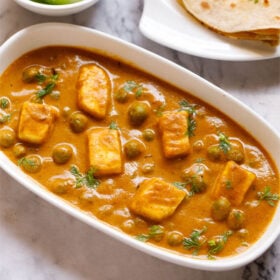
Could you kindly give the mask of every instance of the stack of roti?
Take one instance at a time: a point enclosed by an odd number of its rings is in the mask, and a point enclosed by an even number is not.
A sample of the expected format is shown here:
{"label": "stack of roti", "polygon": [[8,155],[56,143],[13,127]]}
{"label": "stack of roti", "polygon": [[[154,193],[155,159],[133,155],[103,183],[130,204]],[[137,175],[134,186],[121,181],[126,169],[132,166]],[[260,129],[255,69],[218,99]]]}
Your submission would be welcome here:
{"label": "stack of roti", "polygon": [[198,20],[211,29],[226,36],[239,39],[244,39],[264,41],[276,46],[279,42],[280,30],[280,0],[182,0],[183,5],[189,13],[195,17]]}

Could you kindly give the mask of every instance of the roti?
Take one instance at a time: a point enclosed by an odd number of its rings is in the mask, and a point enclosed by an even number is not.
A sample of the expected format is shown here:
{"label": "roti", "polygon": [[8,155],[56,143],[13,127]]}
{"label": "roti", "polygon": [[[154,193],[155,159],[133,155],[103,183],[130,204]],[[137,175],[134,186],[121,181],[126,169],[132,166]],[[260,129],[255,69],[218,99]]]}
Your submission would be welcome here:
{"label": "roti", "polygon": [[268,42],[272,45],[277,45],[279,41],[280,29],[280,0],[182,0],[182,3],[188,12],[198,20],[211,29],[219,33],[229,37],[240,39],[259,40]]}

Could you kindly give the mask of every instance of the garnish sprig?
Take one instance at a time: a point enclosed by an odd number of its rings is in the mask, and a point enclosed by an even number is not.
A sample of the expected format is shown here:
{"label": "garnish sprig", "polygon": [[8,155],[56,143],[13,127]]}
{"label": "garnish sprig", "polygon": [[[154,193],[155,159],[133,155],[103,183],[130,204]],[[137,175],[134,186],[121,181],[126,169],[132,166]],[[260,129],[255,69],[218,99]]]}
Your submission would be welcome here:
{"label": "garnish sprig", "polygon": [[70,168],[71,175],[72,174],[75,178],[76,179],[75,186],[76,188],[80,188],[84,186],[95,189],[99,186],[100,182],[99,180],[94,177],[95,169],[92,167],[84,174],[81,173],[77,167],[78,166],[72,165]]}
{"label": "garnish sprig", "polygon": [[136,239],[143,242],[147,242],[148,240],[152,239],[156,241],[160,241],[163,237],[164,233],[164,228],[162,226],[158,225],[153,225],[149,227],[148,232],[147,234],[140,234],[136,236]]}
{"label": "garnish sprig", "polygon": [[124,90],[128,93],[132,92],[135,93],[136,98],[138,98],[142,96],[143,92],[143,85],[132,80],[128,80],[130,81],[127,81],[123,87]]}
{"label": "garnish sprig", "polygon": [[275,205],[275,201],[278,201],[280,199],[280,195],[276,193],[272,193],[271,190],[272,189],[268,186],[266,186],[263,191],[257,193],[258,199],[261,200],[265,200],[270,206],[274,207]]}
{"label": "garnish sprig", "polygon": [[205,244],[206,240],[203,235],[206,231],[207,229],[208,228],[204,227],[201,229],[197,229],[193,230],[189,237],[185,237],[183,241],[183,247],[188,250],[193,250],[192,254],[195,255],[197,255],[201,247]]}
{"label": "garnish sprig", "polygon": [[186,132],[186,136],[187,134],[190,138],[191,137],[195,135],[195,130],[197,126],[197,124],[195,118],[196,110],[196,106],[195,104],[191,104],[186,100],[181,100],[179,103],[180,107],[180,111],[187,111],[189,115],[188,116],[188,128]]}
{"label": "garnish sprig", "polygon": [[230,230],[227,231],[221,235],[219,235],[215,237],[212,239],[208,240],[208,258],[213,259],[214,259],[213,255],[215,255],[219,253],[219,252],[223,250],[228,240],[228,238],[234,233]]}
{"label": "garnish sprig", "polygon": [[219,146],[220,150],[221,150],[226,154],[230,151],[231,147],[231,144],[227,135],[226,136],[223,132],[219,132],[218,134],[219,140]]}

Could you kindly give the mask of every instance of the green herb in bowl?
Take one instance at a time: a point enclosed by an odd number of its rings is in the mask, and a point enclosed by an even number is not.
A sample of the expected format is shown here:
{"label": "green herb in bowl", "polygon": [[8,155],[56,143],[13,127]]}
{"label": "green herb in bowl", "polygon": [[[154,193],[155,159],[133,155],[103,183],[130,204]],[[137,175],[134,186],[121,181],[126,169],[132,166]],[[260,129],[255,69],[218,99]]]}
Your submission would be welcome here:
{"label": "green herb in bowl", "polygon": [[31,1],[40,3],[44,4],[55,5],[73,4],[72,3],[83,1],[81,0],[31,0]]}

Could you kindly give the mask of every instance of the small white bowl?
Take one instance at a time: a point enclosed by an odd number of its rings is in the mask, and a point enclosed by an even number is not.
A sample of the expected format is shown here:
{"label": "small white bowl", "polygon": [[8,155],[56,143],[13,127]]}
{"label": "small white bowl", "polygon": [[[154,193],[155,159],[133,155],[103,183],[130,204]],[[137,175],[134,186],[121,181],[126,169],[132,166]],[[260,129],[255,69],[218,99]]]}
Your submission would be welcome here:
{"label": "small white bowl", "polygon": [[[279,173],[280,167],[280,135],[263,119],[247,106],[236,99],[229,94],[186,69],[144,49],[101,32],[80,26],[58,23],[45,23],[32,26],[20,31],[5,42],[0,48],[0,74],[15,60],[27,52],[46,46],[72,46],[81,47],[119,59],[137,67],[165,81],[172,81],[172,84],[183,90],[187,90],[193,95],[219,110],[242,125],[265,149],[273,158]],[[25,187],[52,204],[82,221],[104,233],[146,253],[167,261],[195,269],[214,271],[230,270],[245,265],[258,257],[266,251],[280,234],[280,204],[278,204],[274,217],[257,242],[240,254],[215,260],[197,259],[171,252],[156,246],[141,242],[132,237],[85,213],[49,191],[22,171],[19,167],[8,159],[3,152],[0,152],[0,167]],[[53,34],[47,37],[46,34]]]}
{"label": "small white bowl", "polygon": [[55,16],[64,16],[72,14],[77,13],[91,6],[100,0],[81,0],[81,1],[70,4],[56,5],[43,4],[31,1],[32,0],[15,0],[19,5],[31,11],[42,15]]}

